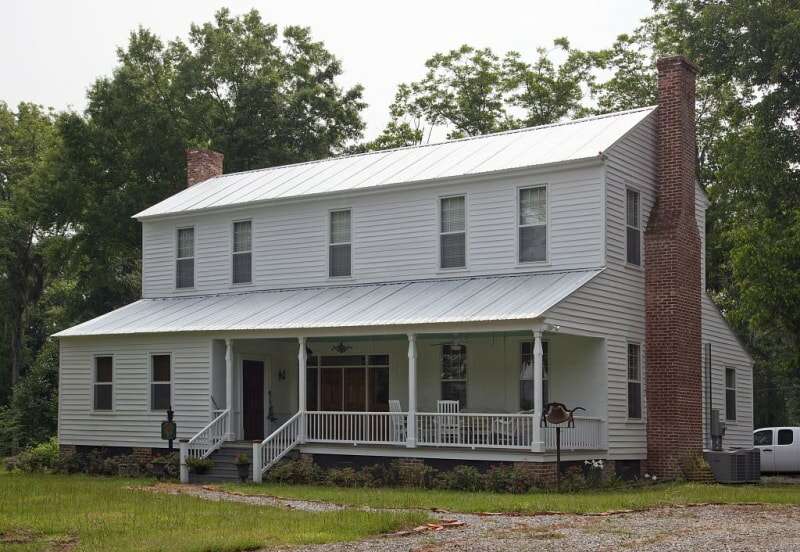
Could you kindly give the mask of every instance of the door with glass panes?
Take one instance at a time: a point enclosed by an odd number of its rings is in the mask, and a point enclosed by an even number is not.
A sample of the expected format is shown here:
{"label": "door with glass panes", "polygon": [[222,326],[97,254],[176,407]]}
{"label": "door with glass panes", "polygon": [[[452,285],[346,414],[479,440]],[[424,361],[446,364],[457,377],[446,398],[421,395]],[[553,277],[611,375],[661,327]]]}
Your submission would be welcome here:
{"label": "door with glass panes", "polygon": [[314,411],[357,412],[388,412],[389,388],[389,355],[370,355],[352,354],[350,355],[312,355],[307,358],[307,410]]}

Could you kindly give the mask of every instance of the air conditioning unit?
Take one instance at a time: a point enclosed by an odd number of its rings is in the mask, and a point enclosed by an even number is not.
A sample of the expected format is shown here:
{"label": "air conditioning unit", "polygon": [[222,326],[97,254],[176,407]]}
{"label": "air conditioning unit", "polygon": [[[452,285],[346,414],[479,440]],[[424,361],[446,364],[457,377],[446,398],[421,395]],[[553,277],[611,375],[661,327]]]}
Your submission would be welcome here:
{"label": "air conditioning unit", "polygon": [[721,483],[756,483],[760,481],[760,451],[756,449],[741,449],[726,451],[705,451],[704,456],[710,467],[717,481]]}

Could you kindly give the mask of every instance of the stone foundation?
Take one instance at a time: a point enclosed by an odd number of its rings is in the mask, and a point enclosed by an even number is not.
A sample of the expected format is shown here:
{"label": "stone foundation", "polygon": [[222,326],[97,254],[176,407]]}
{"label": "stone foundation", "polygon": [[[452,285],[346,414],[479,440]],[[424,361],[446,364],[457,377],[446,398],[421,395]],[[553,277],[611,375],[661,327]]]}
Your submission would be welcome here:
{"label": "stone foundation", "polygon": [[60,457],[64,457],[73,455],[77,453],[77,448],[75,445],[71,445],[59,444],[59,453]]}
{"label": "stone foundation", "polygon": [[132,450],[132,454],[138,463],[147,463],[151,461],[153,457],[153,448],[145,448],[134,447]]}

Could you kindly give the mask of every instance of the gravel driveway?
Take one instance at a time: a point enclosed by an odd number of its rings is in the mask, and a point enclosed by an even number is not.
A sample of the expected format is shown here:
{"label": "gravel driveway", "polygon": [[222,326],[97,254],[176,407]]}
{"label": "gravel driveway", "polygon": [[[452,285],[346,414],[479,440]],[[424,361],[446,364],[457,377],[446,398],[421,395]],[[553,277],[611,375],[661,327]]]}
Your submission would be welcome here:
{"label": "gravel driveway", "polygon": [[[730,551],[760,551],[791,552],[800,551],[800,506],[741,505],[660,508],[646,511],[600,516],[560,515],[525,516],[521,515],[496,515],[486,516],[452,513],[433,513],[433,518],[464,521],[463,526],[402,536],[383,536],[363,541],[315,546],[270,548],[263,551],[366,552],[469,552],[566,551],[699,551],[703,552]],[[213,487],[161,485],[146,490],[179,494],[189,494],[210,500],[225,500],[311,511],[339,509],[337,505],[261,496],[246,496],[221,491]]]}

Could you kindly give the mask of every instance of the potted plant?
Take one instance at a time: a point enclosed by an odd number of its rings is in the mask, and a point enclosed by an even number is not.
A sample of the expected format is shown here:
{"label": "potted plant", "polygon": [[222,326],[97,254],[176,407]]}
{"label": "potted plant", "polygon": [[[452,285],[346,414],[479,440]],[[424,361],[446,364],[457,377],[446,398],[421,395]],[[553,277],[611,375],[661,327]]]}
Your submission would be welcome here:
{"label": "potted plant", "polygon": [[186,459],[186,464],[191,472],[199,475],[204,474],[211,470],[214,466],[214,462],[209,458],[197,458],[191,457]]}
{"label": "potted plant", "polygon": [[251,461],[250,457],[246,453],[241,453],[236,457],[235,463],[237,467],[238,475],[241,482],[245,482],[250,475],[251,471],[250,472]]}

